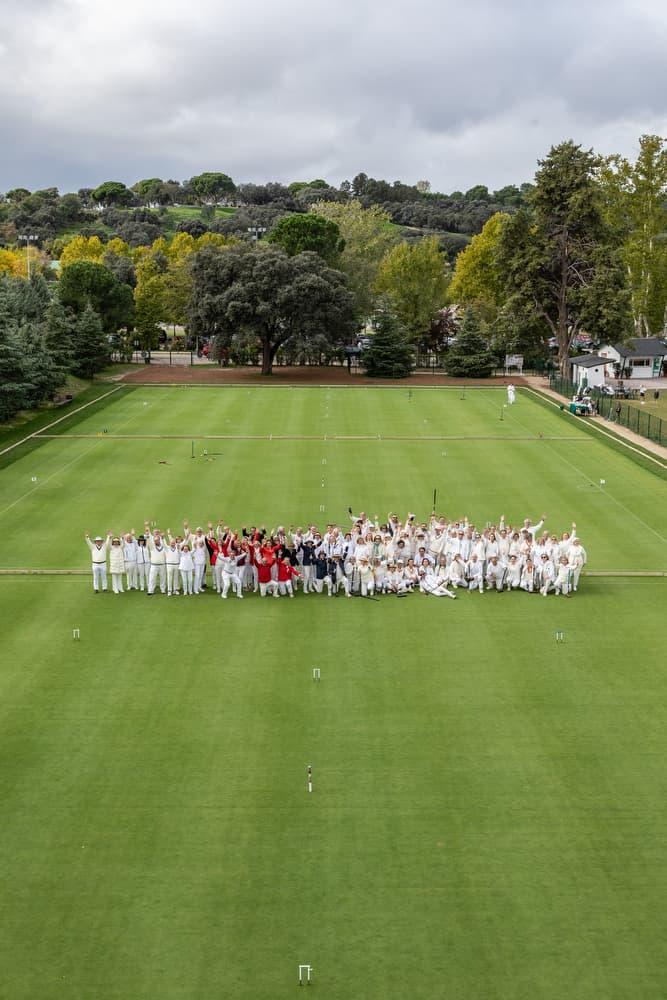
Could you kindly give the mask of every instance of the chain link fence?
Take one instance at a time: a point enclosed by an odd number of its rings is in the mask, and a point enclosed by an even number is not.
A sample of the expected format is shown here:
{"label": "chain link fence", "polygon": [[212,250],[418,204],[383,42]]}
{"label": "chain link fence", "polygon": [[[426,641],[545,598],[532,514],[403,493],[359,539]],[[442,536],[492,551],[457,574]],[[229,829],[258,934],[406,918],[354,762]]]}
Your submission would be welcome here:
{"label": "chain link fence", "polygon": [[[626,427],[643,437],[662,445],[667,445],[667,421],[640,408],[635,402],[600,392],[599,388],[593,387],[587,390],[599,415],[611,422]],[[570,400],[581,391],[573,382],[553,374],[549,380],[550,389]]]}

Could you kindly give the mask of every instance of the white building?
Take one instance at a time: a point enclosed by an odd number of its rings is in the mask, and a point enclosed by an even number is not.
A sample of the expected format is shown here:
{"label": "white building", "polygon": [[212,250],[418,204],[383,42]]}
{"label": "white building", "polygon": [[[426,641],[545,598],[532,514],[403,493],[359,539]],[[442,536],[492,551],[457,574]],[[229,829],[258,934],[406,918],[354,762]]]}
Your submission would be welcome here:
{"label": "white building", "polygon": [[592,354],[587,354],[569,359],[571,368],[571,378],[573,383],[579,387],[585,383],[588,387],[602,386],[605,382],[605,371],[606,359],[598,355]]}
{"label": "white building", "polygon": [[657,338],[633,338],[626,344],[606,345],[600,348],[598,355],[606,361],[606,378],[647,380],[660,377],[667,354],[667,345]]}

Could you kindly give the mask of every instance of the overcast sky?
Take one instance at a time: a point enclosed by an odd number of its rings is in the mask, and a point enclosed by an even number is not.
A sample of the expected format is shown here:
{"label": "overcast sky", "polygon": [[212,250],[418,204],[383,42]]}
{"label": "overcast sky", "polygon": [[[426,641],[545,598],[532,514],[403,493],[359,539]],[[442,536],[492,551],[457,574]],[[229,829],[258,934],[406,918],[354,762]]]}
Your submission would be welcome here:
{"label": "overcast sky", "polygon": [[360,171],[389,181],[430,179],[433,189],[447,192],[485,182],[491,189],[532,179],[537,161],[555,143],[570,137],[603,153],[618,151],[632,157],[640,133],[667,134],[665,58],[667,51],[667,4],[658,0],[536,0],[410,0],[345,0],[337,5],[321,0],[119,0],[104,4],[89,0],[6,0],[0,39],[0,128],[0,188],[58,186],[63,192],[117,178],[129,184],[145,176],[182,179],[205,170],[223,170],[237,182],[325,178],[336,184]]}

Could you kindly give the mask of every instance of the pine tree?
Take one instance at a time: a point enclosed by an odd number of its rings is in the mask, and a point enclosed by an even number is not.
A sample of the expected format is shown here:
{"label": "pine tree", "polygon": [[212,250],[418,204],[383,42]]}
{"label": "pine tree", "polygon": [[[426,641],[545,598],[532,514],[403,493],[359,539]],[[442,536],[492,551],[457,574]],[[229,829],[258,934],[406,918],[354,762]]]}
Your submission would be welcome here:
{"label": "pine tree", "polygon": [[57,389],[63,384],[64,378],[62,373],[58,369],[51,354],[46,347],[43,329],[34,323],[27,323],[18,330],[18,341],[23,353],[23,362],[26,378],[30,388],[26,396],[26,407],[35,408],[46,399],[52,399]]}
{"label": "pine tree", "polygon": [[110,351],[108,342],[103,332],[102,324],[99,314],[88,304],[77,320],[74,331],[74,373],[85,378],[91,378],[108,363]]}
{"label": "pine tree", "polygon": [[46,314],[43,327],[45,346],[51,357],[54,365],[60,374],[61,378],[61,385],[65,381],[67,373],[72,369],[74,362],[74,333],[76,321],[75,314],[56,299],[51,304]]}
{"label": "pine tree", "polygon": [[363,351],[362,363],[369,377],[392,378],[404,378],[412,372],[414,357],[403,326],[392,312],[383,312],[377,322],[376,331],[368,348]]}
{"label": "pine tree", "polygon": [[489,349],[481,331],[481,327],[477,311],[470,306],[466,311],[454,344],[450,349],[447,355],[446,364],[447,373],[455,377],[484,378],[491,375],[497,363],[497,359]]}
{"label": "pine tree", "polygon": [[32,388],[28,380],[22,349],[15,328],[0,319],[0,421],[6,421],[27,404]]}

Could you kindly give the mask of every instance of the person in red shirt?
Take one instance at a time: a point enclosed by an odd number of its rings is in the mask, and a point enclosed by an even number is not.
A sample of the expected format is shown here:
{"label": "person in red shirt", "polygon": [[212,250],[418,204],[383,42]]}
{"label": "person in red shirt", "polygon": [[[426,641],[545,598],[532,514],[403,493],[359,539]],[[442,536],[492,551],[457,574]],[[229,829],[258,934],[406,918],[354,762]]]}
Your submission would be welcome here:
{"label": "person in red shirt", "polygon": [[267,592],[271,592],[276,598],[278,595],[278,583],[272,579],[272,565],[264,558],[260,558],[257,563],[257,570],[260,596],[265,597]]}
{"label": "person in red shirt", "polygon": [[[289,594],[290,598],[294,598],[293,585],[293,580],[300,578],[300,574],[291,564],[289,557],[286,557],[278,562],[278,587],[281,595]],[[277,592],[274,592],[274,596],[278,596]]]}

